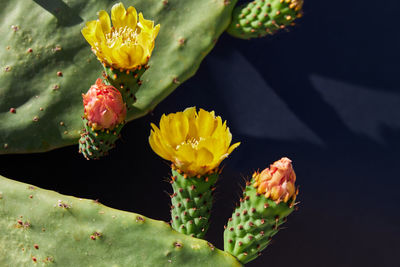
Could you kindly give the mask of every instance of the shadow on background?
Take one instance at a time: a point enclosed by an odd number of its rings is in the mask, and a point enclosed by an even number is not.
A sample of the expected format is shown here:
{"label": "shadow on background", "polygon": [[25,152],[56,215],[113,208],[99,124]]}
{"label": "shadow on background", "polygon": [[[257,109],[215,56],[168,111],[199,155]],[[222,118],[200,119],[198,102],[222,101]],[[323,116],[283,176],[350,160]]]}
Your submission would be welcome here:
{"label": "shadow on background", "polygon": [[79,8],[75,9],[75,10],[69,7],[64,1],[60,0],[32,0],[35,2],[53,15],[57,18],[57,21],[60,26],[73,26],[82,22],[83,22],[83,20],[79,15],[80,8],[79,10]]}
{"label": "shadow on background", "polygon": [[287,156],[293,159],[300,187],[300,210],[291,215],[284,229],[275,236],[273,243],[262,256],[248,266],[342,266],[398,266],[397,253],[400,249],[399,187],[400,131],[400,76],[396,75],[400,68],[399,38],[396,29],[396,11],[400,7],[400,3],[390,0],[380,9],[363,1],[336,1],[335,5],[313,0],[306,0],[305,18],[289,33],[283,33],[271,38],[247,41],[238,40],[224,34],[213,51],[205,60],[196,76],[181,86],[150,115],[132,122],[124,128],[119,146],[107,157],[101,160],[87,162],[77,153],[78,147],[69,147],[42,154],[0,156],[0,173],[4,176],[70,195],[101,200],[103,204],[125,210],[137,212],[156,219],[169,220],[169,197],[165,192],[170,190],[170,184],[163,182],[168,176],[170,166],[152,152],[147,142],[151,122],[157,122],[163,113],[175,112],[194,105],[214,111],[227,120],[235,141],[242,141],[241,146],[224,162],[225,168],[216,193],[212,222],[207,239],[219,248],[223,247],[223,225],[230,216],[245,180],[254,170],[265,167],[282,156]]}

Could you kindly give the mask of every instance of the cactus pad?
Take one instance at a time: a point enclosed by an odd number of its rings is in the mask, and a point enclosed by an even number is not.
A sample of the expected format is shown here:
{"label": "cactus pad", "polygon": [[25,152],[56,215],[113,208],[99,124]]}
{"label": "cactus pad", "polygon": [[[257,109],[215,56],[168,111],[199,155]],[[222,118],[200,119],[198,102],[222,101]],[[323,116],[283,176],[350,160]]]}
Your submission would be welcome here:
{"label": "cactus pad", "polygon": [[227,30],[229,34],[238,38],[247,39],[265,36],[269,34],[273,34],[277,31],[285,28],[290,25],[292,25],[294,20],[302,15],[302,10],[303,0],[256,0],[249,3],[236,7],[233,12],[232,21]]}
{"label": "cactus pad", "polygon": [[[96,19],[98,10],[109,10],[116,1],[108,0],[36,0],[32,1],[20,0],[4,1],[0,13],[0,48],[0,131],[0,154],[40,152],[78,143],[82,126],[81,118],[83,111],[81,96],[97,78],[101,78],[102,68],[80,32],[86,21]],[[181,83],[194,75],[204,57],[210,52],[218,38],[229,25],[235,1],[214,0],[192,1],[168,0],[136,0],[132,1],[122,1],[126,6],[133,5],[149,19],[161,24],[161,29],[157,38],[152,56],[148,64],[150,68],[142,75],[142,85],[136,94],[137,101],[127,113],[127,121],[143,116],[149,112]]]}
{"label": "cactus pad", "polygon": [[26,184],[10,180],[0,176],[0,266],[139,266],[242,266],[239,262],[231,255],[216,248],[210,243],[181,234],[175,231],[165,222],[153,220],[137,214],[115,210],[104,206],[94,201],[65,196],[52,191],[45,190]]}

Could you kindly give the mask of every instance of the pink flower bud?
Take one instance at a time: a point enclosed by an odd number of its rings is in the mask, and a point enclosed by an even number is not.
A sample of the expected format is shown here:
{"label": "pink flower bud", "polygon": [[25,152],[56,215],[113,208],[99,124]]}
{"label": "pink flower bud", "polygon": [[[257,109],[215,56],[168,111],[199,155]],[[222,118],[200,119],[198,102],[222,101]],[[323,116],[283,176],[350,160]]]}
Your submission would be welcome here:
{"label": "pink flower bud", "polygon": [[123,100],[120,92],[112,86],[104,84],[100,78],[96,80],[95,86],[93,84],[86,94],[82,94],[84,107],[84,117],[88,120],[89,126],[93,127],[95,130],[106,129],[112,129],[119,124],[125,120],[126,114],[126,106]]}
{"label": "pink flower bud", "polygon": [[287,202],[293,195],[295,198],[296,191],[295,184],[296,176],[291,163],[291,160],[285,157],[273,163],[270,167],[265,169],[260,173],[255,173],[253,177],[255,181],[254,186],[259,194],[264,194],[266,198],[270,198],[275,201],[282,201]]}

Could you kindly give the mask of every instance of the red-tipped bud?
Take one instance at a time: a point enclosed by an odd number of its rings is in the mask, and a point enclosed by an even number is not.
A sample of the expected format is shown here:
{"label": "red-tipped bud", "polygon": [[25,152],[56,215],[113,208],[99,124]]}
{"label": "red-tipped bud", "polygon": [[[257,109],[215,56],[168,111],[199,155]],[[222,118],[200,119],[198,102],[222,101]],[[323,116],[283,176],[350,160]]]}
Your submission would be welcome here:
{"label": "red-tipped bud", "polygon": [[90,126],[96,130],[103,129],[112,129],[119,124],[125,120],[126,114],[126,106],[123,100],[120,92],[112,86],[104,84],[101,79],[97,79],[95,85],[92,85],[86,94],[82,94],[84,107],[84,116],[88,121]]}
{"label": "red-tipped bud", "polygon": [[291,163],[291,160],[285,157],[273,163],[270,167],[265,169],[260,173],[255,173],[253,177],[256,183],[252,184],[256,187],[259,194],[264,194],[266,197],[278,202],[282,201],[287,202],[290,198],[296,194],[296,190],[295,186],[296,176]]}

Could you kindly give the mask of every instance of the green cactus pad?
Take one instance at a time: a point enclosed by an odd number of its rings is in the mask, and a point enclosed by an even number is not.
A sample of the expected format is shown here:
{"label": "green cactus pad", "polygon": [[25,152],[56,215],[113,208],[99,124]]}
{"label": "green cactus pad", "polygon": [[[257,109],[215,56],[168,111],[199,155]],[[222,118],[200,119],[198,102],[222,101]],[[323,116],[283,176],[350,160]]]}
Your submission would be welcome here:
{"label": "green cactus pad", "polygon": [[292,25],[294,20],[302,15],[302,10],[303,0],[256,0],[249,3],[236,7],[233,12],[232,21],[227,30],[228,33],[237,38],[247,39],[261,37],[265,36],[269,34],[273,34],[277,31],[285,28],[290,25]]}
{"label": "green cactus pad", "polygon": [[[109,13],[116,0],[37,0],[31,1],[21,0],[3,1],[0,11],[0,48],[0,154],[40,152],[78,143],[82,122],[83,109],[81,96],[102,74],[102,67],[81,33],[86,21],[98,19],[97,12],[104,9]],[[194,75],[204,57],[210,52],[218,38],[229,25],[233,8],[237,1],[213,0],[141,0],[129,1],[122,1],[126,7],[132,5],[147,18],[162,26],[155,42],[155,48],[149,63],[150,68],[144,73],[141,79],[143,83],[136,95],[137,100],[127,114],[127,122],[148,113],[180,84]]]}
{"label": "green cactus pad", "polygon": [[279,230],[279,226],[285,222],[287,216],[292,212],[294,208],[292,204],[282,202],[278,204],[262,195],[257,194],[257,189],[252,186],[252,184],[248,183],[243,194],[239,207],[237,207],[229,220],[224,233],[224,250],[232,254],[241,262],[245,264],[258,257],[262,250],[267,247],[271,239]]}
{"label": "green cactus pad", "polygon": [[208,242],[190,237],[176,232],[165,222],[153,220],[137,214],[121,211],[106,207],[95,201],[65,196],[52,191],[45,190],[26,184],[0,177],[0,266],[8,267],[41,266],[94,266],[98,267],[123,266],[141,267],[146,266],[242,266],[239,262],[228,253],[219,250]]}
{"label": "green cactus pad", "polygon": [[218,179],[218,173],[214,173],[209,175],[205,175],[199,178],[195,177],[189,177],[173,169],[171,182],[174,192],[171,196],[171,224],[174,229],[184,234],[193,236],[199,238],[204,238],[209,226],[210,212],[212,207],[213,197],[212,197],[215,184]]}
{"label": "green cactus pad", "polygon": [[98,159],[103,156],[107,155],[109,150],[115,147],[115,143],[118,139],[120,135],[121,130],[125,124],[124,122],[120,124],[112,130],[95,130],[90,127],[87,120],[83,118],[84,127],[85,127],[81,134],[81,137],[79,141],[79,152],[87,159]]}

